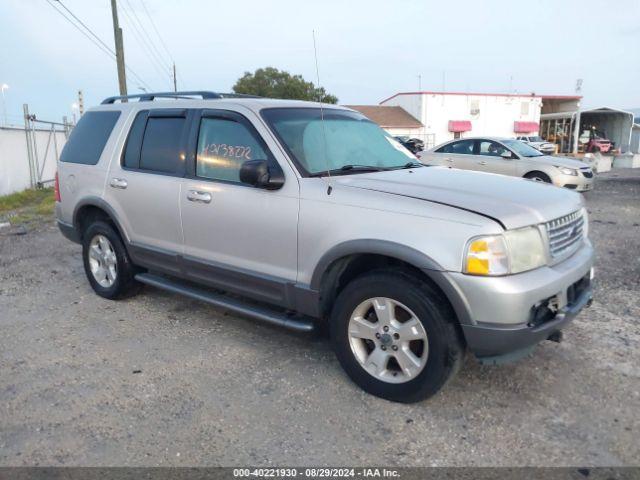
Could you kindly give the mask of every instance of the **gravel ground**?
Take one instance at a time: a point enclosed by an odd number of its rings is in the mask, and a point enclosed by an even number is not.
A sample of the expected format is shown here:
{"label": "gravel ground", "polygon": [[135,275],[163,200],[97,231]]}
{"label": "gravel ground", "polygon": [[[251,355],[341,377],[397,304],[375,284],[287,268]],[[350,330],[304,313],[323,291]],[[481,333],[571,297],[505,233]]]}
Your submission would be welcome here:
{"label": "gravel ground", "polygon": [[213,307],[150,288],[135,298],[119,302],[106,301],[93,294],[84,276],[79,246],[65,240],[50,221],[19,236],[0,231],[0,465],[185,465],[247,465],[526,466],[530,465],[609,466],[640,464],[640,305],[640,171],[620,170],[599,176],[596,189],[586,196],[591,217],[591,236],[598,252],[596,297],[592,308],[582,313],[566,331],[564,343],[543,342],[529,358],[512,365],[485,367],[469,356],[459,375],[439,395],[424,403],[409,405],[395,404],[364,394],[344,376],[325,339],[311,339],[230,315]]}

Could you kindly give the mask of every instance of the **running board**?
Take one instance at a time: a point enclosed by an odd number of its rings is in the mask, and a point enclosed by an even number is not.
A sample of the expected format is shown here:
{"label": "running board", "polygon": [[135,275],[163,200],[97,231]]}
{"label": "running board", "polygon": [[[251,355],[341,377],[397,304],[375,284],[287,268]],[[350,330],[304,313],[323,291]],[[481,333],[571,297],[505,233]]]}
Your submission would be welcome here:
{"label": "running board", "polygon": [[215,306],[220,307],[238,314],[253,318],[268,323],[299,332],[310,332],[314,330],[315,326],[312,319],[291,316],[263,307],[250,306],[234,299],[228,298],[222,294],[218,294],[186,285],[172,279],[149,273],[140,273],[134,276],[137,281],[158,288],[174,293],[205,302]]}

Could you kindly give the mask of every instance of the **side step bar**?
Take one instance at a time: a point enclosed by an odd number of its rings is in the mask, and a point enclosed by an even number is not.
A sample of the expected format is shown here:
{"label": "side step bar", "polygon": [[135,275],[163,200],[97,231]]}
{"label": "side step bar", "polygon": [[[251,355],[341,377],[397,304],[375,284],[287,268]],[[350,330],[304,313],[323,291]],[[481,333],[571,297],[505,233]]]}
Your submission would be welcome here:
{"label": "side step bar", "polygon": [[229,298],[223,295],[192,287],[167,278],[149,273],[142,273],[135,275],[135,279],[142,283],[208,303],[251,318],[299,332],[311,332],[316,328],[312,319],[292,316],[265,308],[258,307],[247,305],[237,300]]}

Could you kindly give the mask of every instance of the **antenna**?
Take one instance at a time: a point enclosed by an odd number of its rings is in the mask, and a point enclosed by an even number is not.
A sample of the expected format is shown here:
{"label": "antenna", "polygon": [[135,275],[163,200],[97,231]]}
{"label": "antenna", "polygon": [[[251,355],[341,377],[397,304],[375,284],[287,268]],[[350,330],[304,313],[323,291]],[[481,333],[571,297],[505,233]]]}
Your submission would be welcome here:
{"label": "antenna", "polygon": [[320,90],[321,88],[318,61],[315,30],[312,30],[313,41],[316,73],[317,79],[319,101],[321,116],[321,122],[323,134],[323,140],[324,154],[328,178],[328,182],[327,195],[331,195],[332,188],[330,182],[331,178],[329,161],[328,159],[327,152],[326,133],[324,121],[324,113],[322,100]]}

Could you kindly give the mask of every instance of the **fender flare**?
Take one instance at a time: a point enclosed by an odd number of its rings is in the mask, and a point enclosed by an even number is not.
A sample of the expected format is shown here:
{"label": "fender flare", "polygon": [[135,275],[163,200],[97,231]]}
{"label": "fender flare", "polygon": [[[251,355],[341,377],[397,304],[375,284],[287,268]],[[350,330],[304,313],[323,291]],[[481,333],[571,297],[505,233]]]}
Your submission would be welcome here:
{"label": "fender flare", "polygon": [[72,219],[74,227],[81,235],[78,214],[83,207],[91,206],[96,207],[106,212],[115,225],[126,247],[130,244],[129,237],[126,232],[122,227],[114,210],[108,203],[101,198],[96,196],[87,196],[78,201],[74,209]]}

